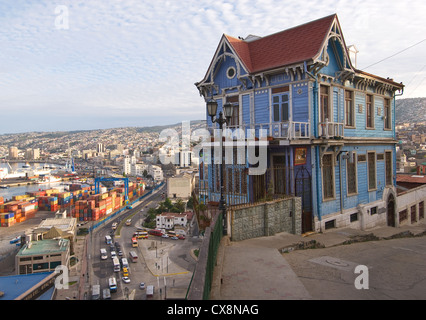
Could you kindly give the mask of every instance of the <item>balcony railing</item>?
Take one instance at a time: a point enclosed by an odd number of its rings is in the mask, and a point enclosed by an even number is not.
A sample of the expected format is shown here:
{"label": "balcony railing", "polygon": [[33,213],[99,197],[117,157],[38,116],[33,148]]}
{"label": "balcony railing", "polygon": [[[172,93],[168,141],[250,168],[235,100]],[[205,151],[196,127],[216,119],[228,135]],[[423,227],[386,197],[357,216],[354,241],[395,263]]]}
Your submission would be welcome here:
{"label": "balcony railing", "polygon": [[318,124],[318,135],[320,138],[331,139],[340,139],[344,137],[344,123],[332,122],[328,121],[328,119],[325,119],[325,121]]}
{"label": "balcony railing", "polygon": [[[253,135],[258,138],[260,130],[264,130],[267,136],[275,138],[286,139],[290,140],[301,139],[310,139],[310,124],[307,122],[303,122],[287,121],[285,122],[262,123],[260,124],[243,124],[242,126],[236,125],[227,126],[226,129],[230,129],[234,135],[234,130],[239,129],[244,132],[245,138],[249,138]],[[210,130],[215,129],[213,128],[209,128]]]}

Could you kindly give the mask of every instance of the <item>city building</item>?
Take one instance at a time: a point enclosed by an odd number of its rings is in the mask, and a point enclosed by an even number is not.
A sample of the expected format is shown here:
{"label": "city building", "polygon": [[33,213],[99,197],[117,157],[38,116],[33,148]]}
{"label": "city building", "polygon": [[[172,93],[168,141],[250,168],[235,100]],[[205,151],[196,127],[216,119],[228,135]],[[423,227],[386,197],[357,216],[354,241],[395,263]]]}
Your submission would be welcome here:
{"label": "city building", "polygon": [[15,269],[17,274],[29,274],[41,272],[54,272],[56,267],[62,265],[68,267],[70,255],[70,240],[66,239],[47,239],[49,240],[30,241],[23,245],[15,257]]}
{"label": "city building", "polygon": [[14,146],[13,146],[9,148],[9,159],[12,160],[18,159],[18,148]]}
{"label": "city building", "polygon": [[[363,229],[385,224],[394,225],[396,193],[395,136],[395,98],[403,92],[403,85],[389,78],[379,77],[356,68],[350,56],[337,15],[329,16],[264,37],[250,35],[244,39],[223,34],[203,79],[195,84],[206,103],[212,99],[218,103],[217,112],[224,110],[224,105],[231,104],[234,113],[225,127],[224,141],[229,144],[225,149],[225,161],[221,161],[219,153],[207,152],[220,144],[213,129],[219,128],[207,113],[206,121],[212,136],[212,143],[203,145],[204,159],[200,167],[200,202],[219,202],[221,168],[220,163],[224,163],[224,189],[226,205],[233,205],[258,202],[291,195],[302,198],[302,232],[346,226]],[[258,145],[250,148],[250,141]],[[243,145],[243,149],[237,147],[237,142]]]}
{"label": "city building", "polygon": [[37,149],[33,149],[29,148],[30,149],[26,149],[25,154],[25,159],[28,160],[36,160],[40,158],[40,149],[36,148]]}
{"label": "city building", "polygon": [[105,147],[102,143],[98,143],[97,146],[97,153],[104,153],[105,151]]}
{"label": "city building", "polygon": [[171,199],[179,198],[187,200],[190,197],[195,186],[195,178],[193,174],[185,173],[185,172],[177,176],[171,177],[167,179],[167,197]]}
{"label": "city building", "polygon": [[162,168],[156,165],[149,165],[148,170],[148,175],[151,175],[152,177],[155,182],[159,182],[163,181],[163,173]]}
{"label": "city building", "polygon": [[55,293],[55,280],[59,273],[49,272],[40,272],[40,273],[17,275],[13,275],[0,277],[0,289],[1,287],[0,301],[5,300],[53,300]]}
{"label": "city building", "polygon": [[177,226],[179,226],[183,227],[187,225],[188,219],[187,214],[185,213],[174,213],[167,212],[157,215],[156,220],[156,228],[159,229],[172,229]]}

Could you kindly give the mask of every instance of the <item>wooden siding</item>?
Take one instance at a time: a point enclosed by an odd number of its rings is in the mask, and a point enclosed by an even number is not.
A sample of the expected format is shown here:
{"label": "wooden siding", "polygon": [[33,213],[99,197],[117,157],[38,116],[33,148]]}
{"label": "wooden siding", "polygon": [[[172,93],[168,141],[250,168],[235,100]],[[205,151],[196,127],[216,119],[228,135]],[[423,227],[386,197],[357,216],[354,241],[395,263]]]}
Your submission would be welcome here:
{"label": "wooden siding", "polygon": [[292,120],[302,122],[309,122],[309,86],[307,81],[302,83],[298,84],[292,86],[291,105],[292,103]]}
{"label": "wooden siding", "polygon": [[[371,146],[359,146],[355,147],[347,146],[343,149],[346,151],[355,151],[357,155],[367,155],[367,152],[371,152],[374,151],[376,155],[376,189],[368,192],[368,161],[361,162],[357,162],[357,177],[358,193],[350,196],[347,195],[347,181],[346,160],[341,160],[342,166],[341,170],[342,176],[342,185],[343,209],[355,208],[359,203],[364,204],[382,199],[385,183],[385,160],[377,160],[377,154],[384,154],[386,151],[393,150],[393,147],[382,145],[373,145]],[[319,186],[320,190],[319,194],[321,198],[321,215],[323,216],[340,211],[340,178],[339,161],[336,161],[335,170],[335,199],[322,202],[322,171],[320,171],[320,181]]]}
{"label": "wooden siding", "polygon": [[245,94],[243,95],[242,96],[242,123],[245,124],[250,124],[250,96],[249,94]]}
{"label": "wooden siding", "polygon": [[269,117],[269,90],[265,89],[261,90],[256,90],[254,99],[255,105],[254,112],[255,124],[269,123],[270,118]]}

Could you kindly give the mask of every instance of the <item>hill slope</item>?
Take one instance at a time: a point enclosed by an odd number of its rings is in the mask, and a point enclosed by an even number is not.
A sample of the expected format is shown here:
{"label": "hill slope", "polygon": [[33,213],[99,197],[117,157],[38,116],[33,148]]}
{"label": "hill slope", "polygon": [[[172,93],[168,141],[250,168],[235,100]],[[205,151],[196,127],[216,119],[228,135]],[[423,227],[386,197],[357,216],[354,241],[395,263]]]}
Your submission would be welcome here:
{"label": "hill slope", "polygon": [[426,121],[426,98],[408,98],[404,99],[400,99],[396,100],[396,123],[405,123],[403,122],[415,123],[419,122]]}

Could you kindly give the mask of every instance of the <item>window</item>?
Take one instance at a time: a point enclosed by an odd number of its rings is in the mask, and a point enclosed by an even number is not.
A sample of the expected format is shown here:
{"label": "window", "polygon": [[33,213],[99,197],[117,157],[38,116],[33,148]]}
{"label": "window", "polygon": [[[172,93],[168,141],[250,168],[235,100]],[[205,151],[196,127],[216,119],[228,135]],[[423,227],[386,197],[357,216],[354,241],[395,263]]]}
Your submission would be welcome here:
{"label": "window", "polygon": [[236,71],[234,67],[230,67],[227,69],[227,73],[226,73],[228,78],[230,79],[234,78],[235,74],[236,76]]}
{"label": "window", "polygon": [[288,93],[283,93],[285,94],[275,95],[272,97],[273,105],[273,121],[275,122],[279,122],[288,121],[289,119],[289,98]]}
{"label": "window", "polygon": [[386,181],[385,182],[387,186],[392,185],[393,185],[392,178],[392,170],[393,172],[392,165],[392,153],[391,151],[387,151],[386,153],[385,151],[385,177]]}
{"label": "window", "polygon": [[325,122],[326,119],[331,120],[331,113],[329,103],[329,87],[327,86],[321,85],[320,88],[320,100],[321,122]]}
{"label": "window", "polygon": [[369,128],[374,128],[374,107],[373,96],[371,95],[366,95],[366,127]]}
{"label": "window", "polygon": [[233,95],[235,96],[227,97],[226,101],[233,104],[233,111],[232,116],[230,120],[229,126],[238,126],[239,124],[239,96],[237,95]]}
{"label": "window", "polygon": [[345,125],[350,127],[354,127],[355,126],[354,115],[354,110],[353,93],[354,92],[345,90]]}
{"label": "window", "polygon": [[357,163],[356,158],[357,160],[357,156],[355,153],[351,153],[352,159],[351,159],[347,161],[347,191],[348,195],[357,193]]}
{"label": "window", "polygon": [[354,213],[350,215],[350,222],[353,222],[358,221],[358,213]]}
{"label": "window", "polygon": [[369,191],[375,189],[376,189],[376,156],[374,152],[369,152],[368,155],[368,189]]}
{"label": "window", "polygon": [[336,227],[336,220],[333,220],[325,222],[325,228],[326,230],[331,229]]}
{"label": "window", "polygon": [[324,154],[323,157],[322,174],[323,192],[323,196],[324,200],[334,199],[334,171],[333,154]]}
{"label": "window", "polygon": [[384,99],[384,129],[388,129],[389,130],[392,128],[391,125],[392,116],[391,115],[390,99]]}

